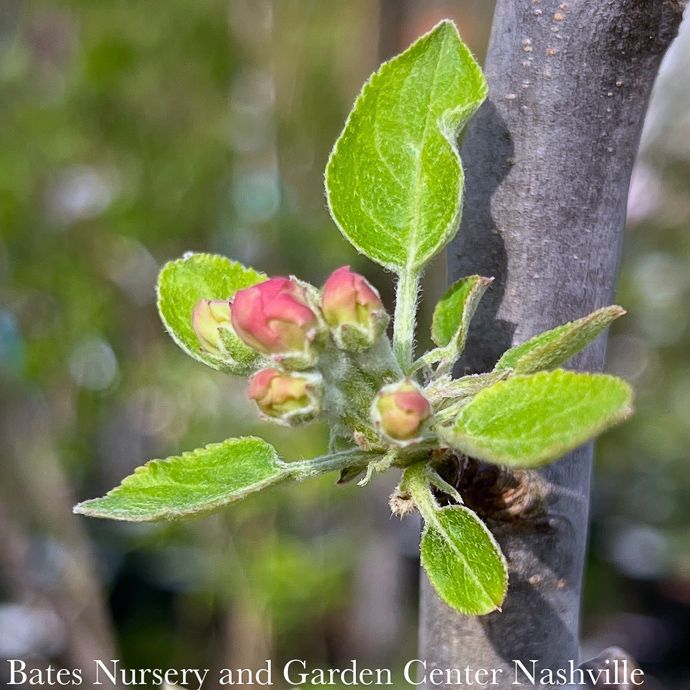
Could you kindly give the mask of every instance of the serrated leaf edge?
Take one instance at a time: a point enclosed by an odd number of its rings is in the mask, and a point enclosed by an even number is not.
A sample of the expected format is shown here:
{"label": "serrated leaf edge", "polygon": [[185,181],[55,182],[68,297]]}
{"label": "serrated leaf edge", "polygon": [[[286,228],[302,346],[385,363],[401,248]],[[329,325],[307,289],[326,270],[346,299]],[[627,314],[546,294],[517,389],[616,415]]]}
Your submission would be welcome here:
{"label": "serrated leaf edge", "polygon": [[576,324],[576,328],[569,335],[571,336],[587,326],[599,316],[607,317],[598,332],[584,344],[581,348],[566,359],[553,365],[551,369],[560,366],[597,339],[614,321],[627,313],[625,309],[618,305],[610,305],[596,310],[585,316],[560,325],[542,332],[520,344],[510,348],[504,353],[495,365],[494,370],[511,370],[518,374],[527,374],[546,369],[529,369],[530,363],[538,359],[540,355],[550,349],[548,342],[527,351],[512,367],[504,364],[505,358],[514,350],[522,347],[552,331],[557,330]]}
{"label": "serrated leaf edge", "polygon": [[[475,459],[516,469],[533,469],[554,461],[594,439],[605,431],[626,420],[632,415],[634,408],[632,403],[634,395],[632,387],[622,378],[604,374],[595,374],[583,372],[568,372],[579,376],[599,379],[606,378],[625,385],[628,395],[628,403],[589,432],[586,438],[575,445],[569,444],[559,444],[553,452],[541,456],[527,463],[517,463],[498,458],[485,451],[482,445],[471,441],[471,437],[462,435],[449,426],[437,428],[438,435],[453,448]],[[544,371],[531,374],[516,375],[485,388],[478,395],[516,379],[529,378],[566,370],[556,369],[549,371]],[[458,416],[462,415],[465,410],[464,406],[460,411]],[[456,442],[458,438],[462,439],[461,443]]]}
{"label": "serrated leaf edge", "polygon": [[[137,467],[116,486],[111,489],[102,497],[87,500],[79,503],[73,507],[73,513],[91,517],[111,519],[129,522],[148,522],[165,519],[174,519],[186,517],[203,515],[248,496],[289,477],[291,473],[289,464],[280,460],[276,449],[263,439],[255,436],[247,436],[221,442],[208,444],[202,447],[163,459],[153,459]],[[157,512],[148,514],[144,516],[119,515],[117,510],[100,510],[91,506],[111,496],[126,486],[138,474],[149,471],[155,466],[167,463],[173,460],[192,459],[201,451],[212,451],[226,445],[229,441],[260,441],[271,449],[274,462],[280,473],[254,485],[249,490],[220,498],[215,501],[206,504],[200,509],[177,510],[173,509],[161,509]]]}

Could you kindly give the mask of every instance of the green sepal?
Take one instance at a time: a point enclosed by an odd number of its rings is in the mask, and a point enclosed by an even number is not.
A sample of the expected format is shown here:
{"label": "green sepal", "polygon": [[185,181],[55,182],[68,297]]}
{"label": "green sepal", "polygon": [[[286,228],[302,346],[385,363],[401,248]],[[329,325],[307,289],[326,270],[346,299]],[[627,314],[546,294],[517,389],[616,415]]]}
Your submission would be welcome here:
{"label": "green sepal", "polygon": [[513,369],[515,373],[526,374],[557,367],[563,364],[597,338],[613,321],[626,313],[624,309],[616,304],[595,311],[585,317],[562,325],[542,333],[527,341],[506,351],[496,365],[495,369],[500,370]]}
{"label": "green sepal", "polygon": [[238,375],[247,375],[261,367],[264,360],[257,352],[246,346],[229,327],[221,329],[221,336],[226,353],[221,358],[203,350],[192,325],[192,313],[195,306],[201,299],[218,300],[228,300],[239,290],[264,281],[266,275],[222,256],[200,253],[189,253],[182,258],[166,263],[160,272],[157,284],[158,308],[161,319],[172,338],[188,355],[214,369]]}
{"label": "green sepal", "polygon": [[350,445],[355,442],[355,434],[359,439],[359,444],[364,447],[377,448],[381,445],[381,440],[372,425],[370,417],[371,402],[376,394],[384,385],[402,379],[402,374],[393,355],[388,338],[384,335],[371,347],[364,351],[346,351],[338,349],[330,344],[322,349],[319,363],[324,379],[324,411],[330,427],[333,438],[337,439],[338,445],[332,447],[342,448],[341,444]]}

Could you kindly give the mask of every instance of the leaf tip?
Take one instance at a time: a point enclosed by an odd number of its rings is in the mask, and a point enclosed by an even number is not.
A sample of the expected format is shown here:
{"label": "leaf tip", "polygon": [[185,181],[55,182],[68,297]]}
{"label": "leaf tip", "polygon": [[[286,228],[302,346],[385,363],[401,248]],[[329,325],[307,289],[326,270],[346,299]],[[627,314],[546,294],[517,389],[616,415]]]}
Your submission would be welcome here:
{"label": "leaf tip", "polygon": [[89,517],[104,517],[98,510],[94,510],[90,505],[100,500],[98,499],[91,499],[75,504],[72,509],[72,513],[76,515],[81,515]]}
{"label": "leaf tip", "polygon": [[456,24],[452,19],[448,18],[444,18],[437,23],[431,30],[429,33],[440,32],[451,32],[459,37],[459,32],[458,28]]}
{"label": "leaf tip", "polygon": [[634,403],[634,394],[632,389],[628,384],[628,399],[626,403],[621,407],[620,413],[617,421],[623,422],[630,418],[634,414],[635,410]]}

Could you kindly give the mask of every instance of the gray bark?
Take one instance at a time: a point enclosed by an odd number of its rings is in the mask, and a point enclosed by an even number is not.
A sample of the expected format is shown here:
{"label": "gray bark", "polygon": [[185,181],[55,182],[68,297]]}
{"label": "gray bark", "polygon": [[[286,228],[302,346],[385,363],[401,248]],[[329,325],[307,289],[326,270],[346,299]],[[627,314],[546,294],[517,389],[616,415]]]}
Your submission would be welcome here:
{"label": "gray bark", "polygon": [[[469,126],[462,152],[467,178],[462,229],[449,251],[449,280],[475,273],[497,278],[476,318],[461,368],[470,371],[487,371],[505,349],[536,334],[612,302],[624,225],[627,191],[650,91],[663,55],[676,33],[685,3],[671,0],[567,0],[498,0],[485,70],[490,86],[490,97]],[[513,659],[538,660],[539,667],[556,669],[579,657],[578,633],[581,583],[586,541],[592,447],[588,444],[544,470],[519,490],[525,478],[483,471],[473,474],[484,515],[510,561],[510,587],[503,611],[475,619],[457,614],[440,602],[424,578],[422,585],[420,643],[429,668],[502,668],[497,688],[511,688]],[[603,337],[573,362],[574,368],[596,371],[603,367],[605,343]],[[518,501],[511,511],[504,503]]]}

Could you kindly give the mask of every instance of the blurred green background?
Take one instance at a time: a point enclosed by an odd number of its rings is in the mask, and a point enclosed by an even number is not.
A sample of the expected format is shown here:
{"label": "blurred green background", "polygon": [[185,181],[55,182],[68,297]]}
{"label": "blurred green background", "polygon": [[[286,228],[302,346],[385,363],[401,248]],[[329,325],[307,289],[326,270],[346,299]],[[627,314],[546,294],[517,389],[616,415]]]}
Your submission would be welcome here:
{"label": "blurred green background", "polygon": [[[455,18],[466,41],[480,57],[486,51],[492,6],[482,0],[426,1],[209,0],[156,2],[63,0],[3,0],[0,10],[0,381],[2,478],[0,492],[0,658],[24,658],[34,665],[89,666],[91,658],[121,658],[130,666],[240,667],[299,657],[328,667],[357,660],[394,667],[415,654],[418,523],[390,521],[386,503],[392,480],[381,478],[366,490],[334,486],[331,479],[273,490],[211,518],[180,524],[132,526],[73,517],[72,502],[103,493],[143,461],[239,434],[261,433],[288,458],[308,457],[325,447],[324,429],[315,426],[290,434],[259,423],[245,398],[243,381],[225,377],[187,359],[166,336],[154,310],[154,284],[160,264],[189,250],[219,251],[271,273],[293,273],[319,284],[333,268],[349,262],[379,286],[390,304],[391,279],[355,255],[328,218],[321,184],[326,158],[360,85],[376,66],[442,17]],[[646,687],[687,688],[690,681],[690,363],[690,232],[690,87],[690,29],[686,22],[658,81],[631,187],[628,229],[618,299],[631,313],[612,330],[608,368],[633,382],[638,392],[637,416],[599,442],[584,619],[584,652],[598,653],[606,644],[621,644],[655,677]],[[442,263],[429,274],[422,326],[444,282]]]}

